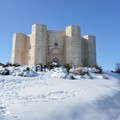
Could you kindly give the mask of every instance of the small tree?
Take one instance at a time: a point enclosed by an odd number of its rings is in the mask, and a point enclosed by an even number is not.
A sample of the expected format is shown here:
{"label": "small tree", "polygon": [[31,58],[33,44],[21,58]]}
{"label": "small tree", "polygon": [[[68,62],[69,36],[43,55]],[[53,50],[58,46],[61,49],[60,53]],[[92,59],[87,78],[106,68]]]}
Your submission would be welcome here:
{"label": "small tree", "polygon": [[50,70],[54,68],[52,64],[48,62],[47,64],[47,68]]}
{"label": "small tree", "polygon": [[66,70],[68,74],[69,74],[69,73],[71,66],[70,67],[69,63],[68,63],[64,65],[64,67]]}
{"label": "small tree", "polygon": [[120,73],[120,63],[116,63],[115,67],[115,71],[116,73]]}
{"label": "small tree", "polygon": [[0,62],[0,66],[3,66],[5,64],[1,63]]}
{"label": "small tree", "polygon": [[2,66],[4,67],[8,67],[12,66],[12,63],[8,62],[4,65]]}
{"label": "small tree", "polygon": [[96,72],[99,74],[101,74],[103,73],[103,71],[102,67],[97,64],[96,64],[95,68],[100,71]]}
{"label": "small tree", "polygon": [[17,63],[13,63],[15,64],[12,64],[12,66],[19,67],[21,65]]}

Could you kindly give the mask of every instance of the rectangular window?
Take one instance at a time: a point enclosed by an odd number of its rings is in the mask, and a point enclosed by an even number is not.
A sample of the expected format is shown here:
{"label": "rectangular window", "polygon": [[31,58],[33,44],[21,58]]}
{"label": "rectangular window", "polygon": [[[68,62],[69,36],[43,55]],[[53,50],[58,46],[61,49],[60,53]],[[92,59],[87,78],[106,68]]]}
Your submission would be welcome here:
{"label": "rectangular window", "polygon": [[58,46],[58,43],[54,43],[54,46]]}

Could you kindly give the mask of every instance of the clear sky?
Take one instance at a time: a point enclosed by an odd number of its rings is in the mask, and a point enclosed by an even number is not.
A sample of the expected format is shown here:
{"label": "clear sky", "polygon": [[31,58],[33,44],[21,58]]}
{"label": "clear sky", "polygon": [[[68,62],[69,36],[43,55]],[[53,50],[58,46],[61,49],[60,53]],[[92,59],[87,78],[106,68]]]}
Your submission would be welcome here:
{"label": "clear sky", "polygon": [[32,33],[31,32],[31,28],[32,24],[43,24],[47,25],[48,29],[55,30],[64,30],[66,26],[71,25],[77,25],[81,27],[81,34],[84,35],[88,34],[97,36],[96,37],[97,55],[97,63],[103,67],[105,69],[114,69],[115,63],[120,62],[120,0],[0,0],[0,62],[4,63],[9,62],[11,61],[12,39],[12,37],[13,33],[18,32],[28,34]]}

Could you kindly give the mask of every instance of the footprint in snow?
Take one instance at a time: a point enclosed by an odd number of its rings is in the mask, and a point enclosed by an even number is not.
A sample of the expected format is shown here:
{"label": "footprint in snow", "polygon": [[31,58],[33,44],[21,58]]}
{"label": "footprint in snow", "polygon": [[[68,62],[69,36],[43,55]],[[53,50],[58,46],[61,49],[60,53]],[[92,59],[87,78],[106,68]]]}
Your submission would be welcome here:
{"label": "footprint in snow", "polygon": [[7,106],[4,102],[0,101],[0,120],[4,120],[4,117],[7,115],[9,115],[9,110],[8,112]]}

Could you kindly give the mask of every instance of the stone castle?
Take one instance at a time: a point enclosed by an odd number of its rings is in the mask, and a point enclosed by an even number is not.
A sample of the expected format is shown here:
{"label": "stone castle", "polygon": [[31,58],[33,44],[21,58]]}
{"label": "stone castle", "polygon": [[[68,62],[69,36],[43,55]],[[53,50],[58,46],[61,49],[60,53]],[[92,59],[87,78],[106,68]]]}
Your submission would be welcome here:
{"label": "stone castle", "polygon": [[86,67],[94,67],[96,64],[96,40],[95,36],[91,35],[86,35],[82,37],[80,33],[81,33],[80,28],[79,26],[71,25],[73,26],[69,26],[63,31],[59,31],[49,30],[48,31],[46,26],[42,24],[36,24],[32,25],[32,33],[28,35],[27,35],[20,33],[15,33],[13,36],[12,55],[12,63],[18,63],[22,65],[34,65],[39,64],[41,63],[45,65],[45,64],[53,62],[57,62],[59,65],[63,65],[67,63],[71,64],[69,65],[74,65],[77,67],[81,66]]}

